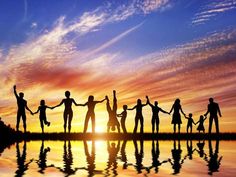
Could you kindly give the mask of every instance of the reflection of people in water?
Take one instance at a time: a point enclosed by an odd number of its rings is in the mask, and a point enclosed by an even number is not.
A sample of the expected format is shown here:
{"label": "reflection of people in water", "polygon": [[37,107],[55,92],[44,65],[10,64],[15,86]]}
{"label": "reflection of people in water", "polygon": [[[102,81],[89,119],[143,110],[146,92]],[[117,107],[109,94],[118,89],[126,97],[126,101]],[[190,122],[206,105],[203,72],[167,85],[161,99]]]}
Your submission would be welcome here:
{"label": "reflection of people in water", "polygon": [[110,176],[109,172],[109,168],[110,170],[112,166],[112,170],[113,176],[117,176],[118,175],[117,170],[118,165],[117,160],[117,156],[120,149],[120,142],[119,140],[116,146],[116,143],[112,142],[111,144],[108,140],[107,142],[107,149],[109,157],[108,156],[107,168],[104,170],[106,171],[106,175],[104,176]]}
{"label": "reflection of people in water", "polygon": [[[46,157],[47,159],[47,154],[50,150],[50,149],[49,147],[45,148],[44,147],[44,141],[42,140],[41,148],[40,149],[39,160],[37,162],[38,165],[40,170],[38,171],[43,174],[44,174],[44,170],[48,167],[46,163],[47,162]],[[51,164],[50,168],[52,166]]]}
{"label": "reflection of people in water", "polygon": [[221,165],[222,156],[220,157],[218,156],[219,150],[219,139],[216,140],[215,149],[214,153],[213,150],[212,145],[212,141],[210,138],[208,142],[209,144],[209,155],[206,159],[206,160],[208,163],[208,168],[209,172],[208,172],[211,176],[214,172],[218,172],[219,171],[220,163]]}
{"label": "reflection of people in water", "polygon": [[53,107],[54,108],[61,106],[63,103],[65,107],[64,112],[64,116],[63,114],[64,120],[64,132],[66,132],[67,122],[68,119],[68,131],[70,134],[71,128],[71,124],[73,116],[72,103],[74,103],[77,107],[78,105],[73,98],[70,98],[70,93],[71,92],[67,91],[66,90],[65,95],[66,98],[61,101],[61,103]]}
{"label": "reflection of people in water", "polygon": [[72,168],[71,166],[73,165],[73,157],[71,149],[71,145],[70,141],[68,141],[68,145],[66,141],[64,141],[64,147],[63,160],[64,164],[63,168],[57,167],[57,168],[67,176],[69,176],[75,174],[75,173],[77,170],[77,168],[73,169]]}
{"label": "reflection of people in water", "polygon": [[127,161],[126,150],[125,152],[127,140],[124,140],[122,144],[120,152],[121,156],[119,158],[123,163],[124,161],[123,168],[123,169],[127,169],[128,165]]}
{"label": "reflection of people in water", "polygon": [[173,148],[171,152],[172,152],[172,155],[173,163],[171,159],[169,159],[170,164],[171,164],[174,171],[173,174],[178,174],[180,171],[182,165],[184,161],[184,160],[185,159],[181,160],[181,155],[182,151],[181,149],[180,140],[178,140],[178,148],[176,148],[176,140],[174,140],[174,143]]}
{"label": "reflection of people in water", "polygon": [[187,139],[186,144],[187,145],[187,149],[188,153],[187,154],[184,158],[185,160],[188,156],[191,161],[193,158],[193,154],[196,149],[195,148],[193,149],[192,139],[188,140],[190,139]]}
{"label": "reflection of people in water", "polygon": [[137,101],[137,105],[132,108],[126,110],[132,110],[136,109],[135,122],[135,126],[133,132],[134,133],[138,132],[137,131],[138,123],[140,120],[140,133],[142,134],[144,129],[143,124],[144,126],[144,120],[142,112],[142,108],[148,104],[149,103],[143,104],[142,103],[141,99],[138,99]]}
{"label": "reflection of people in water", "polygon": [[84,131],[82,132],[86,133],[87,131],[89,119],[91,119],[92,127],[92,133],[95,133],[95,114],[94,110],[97,103],[101,103],[107,99],[104,99],[100,101],[94,101],[94,96],[90,95],[88,98],[88,101],[84,104],[78,104],[78,106],[88,106],[88,110],[85,118],[84,127]]}
{"label": "reflection of people in water", "polygon": [[29,164],[34,160],[32,159],[28,162],[26,164],[26,151],[27,149],[26,145],[26,141],[24,141],[23,150],[22,154],[20,153],[19,142],[16,142],[16,150],[17,164],[18,168],[16,172],[15,173],[16,175],[14,176],[18,177],[22,177],[28,169]]}
{"label": "reflection of people in water", "polygon": [[152,166],[151,166],[147,168],[147,169],[149,173],[150,169],[154,168],[155,169],[155,173],[158,173],[159,169],[159,165],[160,166],[164,163],[168,162],[169,161],[165,160],[161,162],[159,160],[160,151],[159,148],[159,144],[158,140],[156,140],[156,145],[154,140],[152,140],[152,141],[152,152],[151,150],[152,154]]}
{"label": "reflection of people in water", "polygon": [[120,132],[120,125],[118,120],[117,119],[117,103],[116,92],[114,89],[113,94],[113,109],[111,109],[110,102],[108,96],[106,96],[107,104],[106,103],[107,110],[109,117],[109,119],[107,125],[107,131],[109,134],[110,128],[113,131],[115,131],[116,127],[118,131],[119,134]]}
{"label": "reflection of people in water", "polygon": [[143,154],[144,156],[143,151],[143,140],[140,140],[140,152],[138,146],[138,145],[136,140],[133,140],[134,145],[135,149],[135,152],[136,164],[134,165],[135,169],[136,167],[137,173],[142,173],[142,169],[146,169],[145,168],[142,163],[143,159]]}
{"label": "reflection of people in water", "polygon": [[205,140],[199,140],[197,144],[198,149],[197,150],[197,151],[199,155],[199,157],[204,158],[206,157],[205,151],[204,153]]}

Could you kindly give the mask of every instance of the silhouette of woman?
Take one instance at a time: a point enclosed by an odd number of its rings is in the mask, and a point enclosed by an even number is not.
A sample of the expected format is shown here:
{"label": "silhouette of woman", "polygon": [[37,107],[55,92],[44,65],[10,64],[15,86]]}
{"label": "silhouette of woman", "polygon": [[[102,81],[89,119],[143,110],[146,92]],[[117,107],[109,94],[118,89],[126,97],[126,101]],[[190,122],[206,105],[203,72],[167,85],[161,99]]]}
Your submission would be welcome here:
{"label": "silhouette of woman", "polygon": [[174,110],[173,116],[172,118],[172,122],[170,123],[174,124],[174,133],[176,133],[176,124],[178,124],[178,133],[180,133],[181,123],[182,125],[181,116],[179,112],[180,110],[181,112],[185,117],[185,113],[184,113],[180,104],[180,99],[176,99],[169,113],[170,115],[173,110]]}
{"label": "silhouette of woman", "polygon": [[77,107],[78,105],[73,98],[70,98],[70,93],[71,92],[67,91],[65,93],[66,98],[61,101],[61,103],[56,106],[52,107],[55,108],[61,106],[63,104],[65,105],[64,114],[64,132],[66,133],[67,121],[68,119],[68,131],[70,134],[71,128],[71,124],[73,116],[72,103],[74,103]]}
{"label": "silhouette of woman", "polygon": [[140,133],[143,134],[143,127],[144,121],[142,113],[142,108],[148,104],[148,101],[146,104],[142,104],[142,103],[141,99],[138,99],[137,101],[137,105],[130,109],[126,109],[128,110],[132,110],[136,109],[135,123],[135,127],[134,128],[133,133],[136,133],[137,131],[138,123],[140,120]]}
{"label": "silhouette of woman", "polygon": [[94,101],[94,96],[90,95],[88,98],[88,101],[84,104],[76,104],[79,106],[88,106],[88,110],[85,118],[84,129],[84,131],[82,132],[86,133],[87,131],[88,123],[90,118],[91,118],[92,126],[92,133],[95,133],[95,114],[94,110],[97,103],[101,103],[106,100],[106,98],[100,101]]}
{"label": "silhouette of woman", "polygon": [[159,130],[159,121],[160,123],[159,118],[159,111],[164,112],[162,113],[170,114],[159,107],[158,108],[158,103],[156,100],[154,104],[156,105],[151,104],[148,97],[145,98],[147,98],[147,102],[152,109],[152,123],[151,121],[152,125],[152,133],[154,133],[155,126],[156,124],[156,131],[158,134]]}

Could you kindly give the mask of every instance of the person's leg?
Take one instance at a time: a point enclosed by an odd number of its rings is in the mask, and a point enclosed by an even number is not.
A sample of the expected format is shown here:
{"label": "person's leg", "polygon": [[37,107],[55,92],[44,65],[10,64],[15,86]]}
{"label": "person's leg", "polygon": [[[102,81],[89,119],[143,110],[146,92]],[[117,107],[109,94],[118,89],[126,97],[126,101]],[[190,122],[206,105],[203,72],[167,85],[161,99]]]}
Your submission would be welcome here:
{"label": "person's leg", "polygon": [[210,115],[209,120],[209,128],[208,133],[211,134],[212,125],[213,119]]}
{"label": "person's leg", "polygon": [[22,114],[22,118],[23,122],[24,132],[26,132],[26,115],[24,114]]}
{"label": "person's leg", "polygon": [[219,134],[219,127],[218,118],[217,115],[214,119],[216,128],[216,133]]}
{"label": "person's leg", "polygon": [[70,134],[71,130],[71,124],[73,116],[73,112],[70,112],[68,116],[69,116],[68,123],[68,131]]}
{"label": "person's leg", "polygon": [[86,133],[87,132],[88,122],[90,117],[90,113],[88,111],[85,118],[84,127],[84,131],[82,132]]}
{"label": "person's leg", "polygon": [[176,133],[176,124],[173,125],[174,133]]}
{"label": "person's leg", "polygon": [[120,125],[118,123],[117,126],[118,133],[120,133]]}
{"label": "person's leg", "polygon": [[159,118],[157,118],[156,121],[156,132],[158,135],[159,131]]}
{"label": "person's leg", "polygon": [[117,99],[115,93],[113,96],[113,110],[116,114],[117,110]]}
{"label": "person's leg", "polygon": [[110,129],[110,123],[108,123],[107,126],[107,133],[109,133]]}
{"label": "person's leg", "polygon": [[154,134],[155,124],[155,120],[153,116],[152,118],[152,134]]}
{"label": "person's leg", "polygon": [[138,123],[138,119],[139,118],[135,117],[135,126],[133,132],[134,133],[138,132],[137,131]]}
{"label": "person's leg", "polygon": [[64,133],[66,133],[67,121],[67,119],[68,115],[65,111],[63,117],[64,115]]}
{"label": "person's leg", "polygon": [[181,124],[178,124],[178,133],[180,133]]}
{"label": "person's leg", "polygon": [[126,126],[125,128],[125,123],[123,122],[121,122],[121,126],[122,126],[123,133],[127,133]]}
{"label": "person's leg", "polygon": [[142,115],[140,118],[140,133],[143,134],[144,130],[144,124],[143,126],[144,122],[143,117]]}
{"label": "person's leg", "polygon": [[44,122],[40,117],[40,124],[42,131],[43,134],[44,132]]}
{"label": "person's leg", "polygon": [[18,111],[17,113],[17,117],[16,130],[19,131],[19,126],[21,115]]}
{"label": "person's leg", "polygon": [[95,133],[95,114],[93,114],[91,115],[92,127],[92,133]]}
{"label": "person's leg", "polygon": [[192,126],[190,126],[190,132],[192,135]]}

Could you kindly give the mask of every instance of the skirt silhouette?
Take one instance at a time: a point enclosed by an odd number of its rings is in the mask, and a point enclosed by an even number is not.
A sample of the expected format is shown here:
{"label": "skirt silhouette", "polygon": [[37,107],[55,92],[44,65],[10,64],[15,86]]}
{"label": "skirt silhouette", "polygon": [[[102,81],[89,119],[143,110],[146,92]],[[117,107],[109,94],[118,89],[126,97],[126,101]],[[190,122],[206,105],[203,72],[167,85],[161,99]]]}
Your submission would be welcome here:
{"label": "skirt silhouette", "polygon": [[204,132],[205,129],[203,123],[199,123],[199,126],[197,128],[198,131],[203,130]]}
{"label": "skirt silhouette", "polygon": [[175,124],[182,124],[180,113],[174,113],[172,118],[172,122],[170,123]]}

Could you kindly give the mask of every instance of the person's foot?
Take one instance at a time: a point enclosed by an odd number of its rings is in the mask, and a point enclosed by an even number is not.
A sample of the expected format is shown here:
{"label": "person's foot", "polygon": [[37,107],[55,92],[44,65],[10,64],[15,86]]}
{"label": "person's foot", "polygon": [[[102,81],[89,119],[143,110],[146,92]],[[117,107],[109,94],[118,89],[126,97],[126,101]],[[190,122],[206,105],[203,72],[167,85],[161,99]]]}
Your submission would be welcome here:
{"label": "person's foot", "polygon": [[49,123],[48,121],[47,126],[50,126],[50,122]]}

